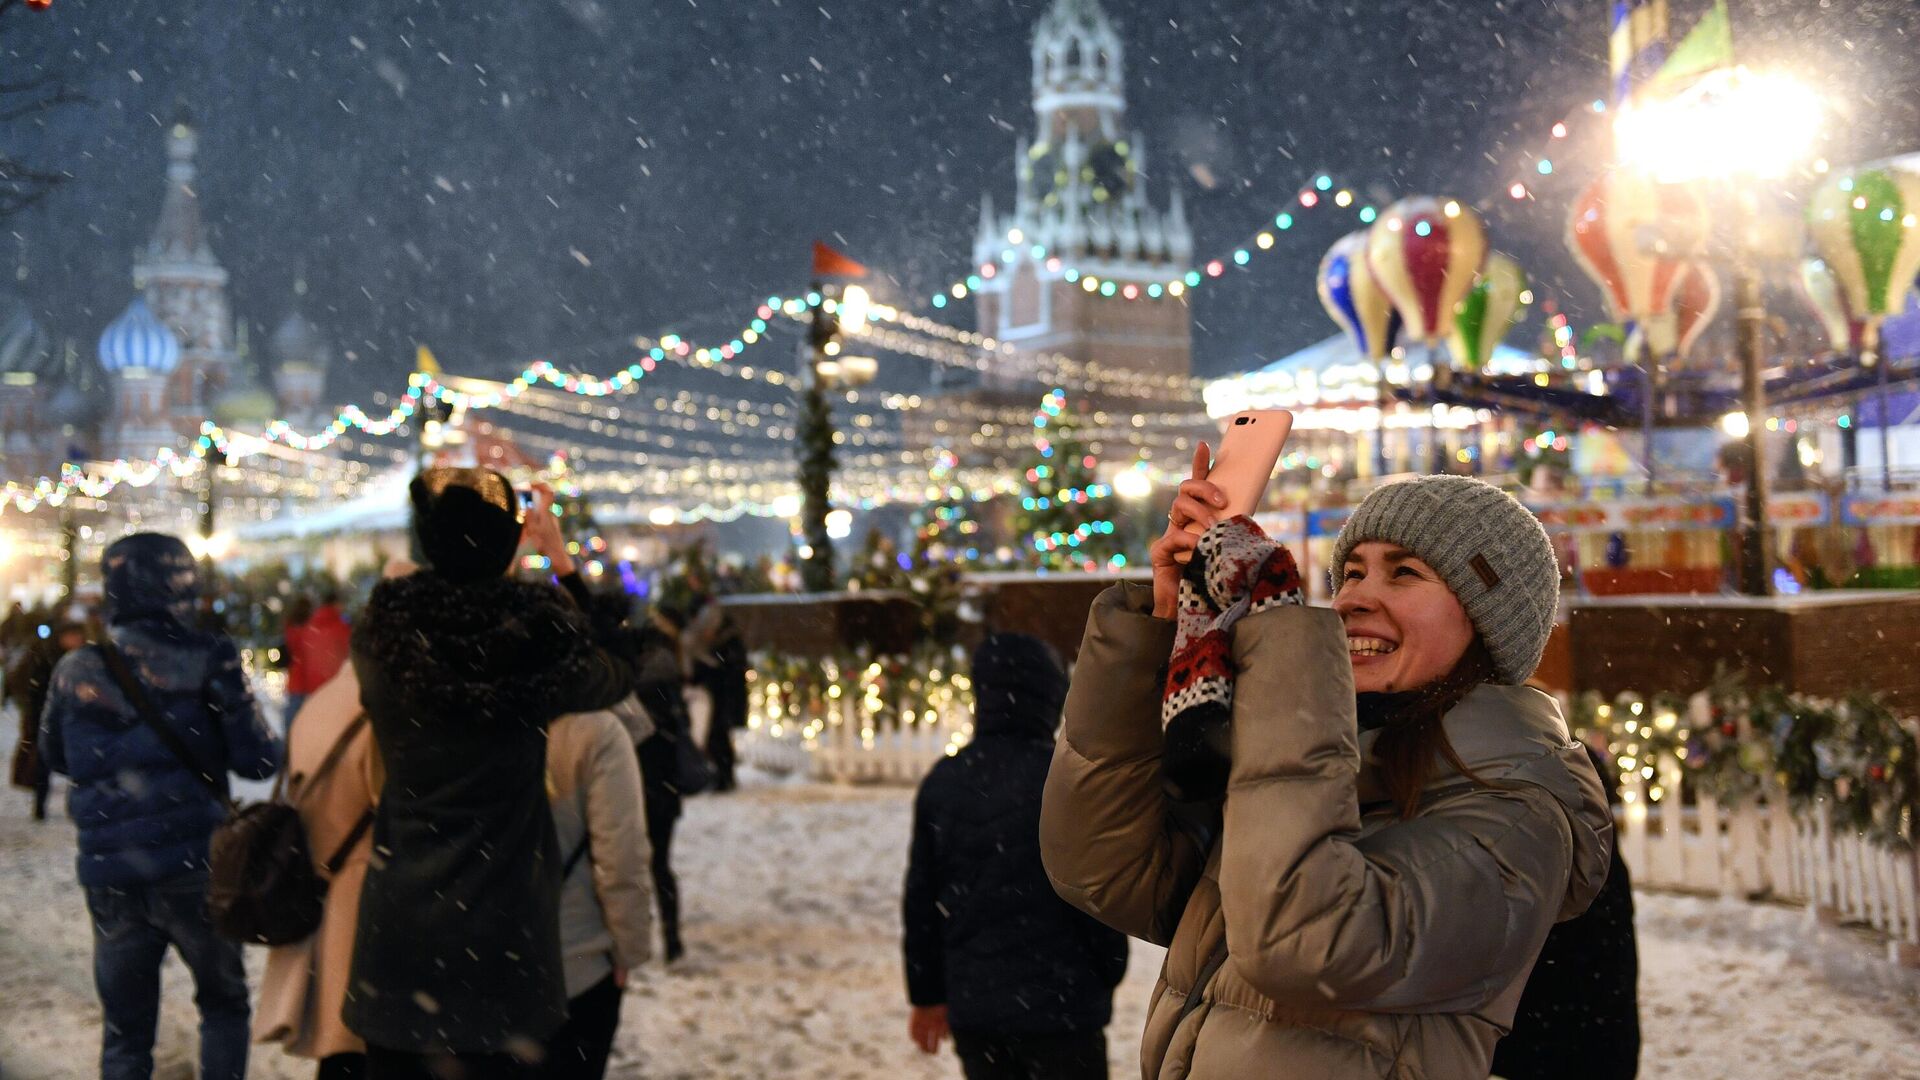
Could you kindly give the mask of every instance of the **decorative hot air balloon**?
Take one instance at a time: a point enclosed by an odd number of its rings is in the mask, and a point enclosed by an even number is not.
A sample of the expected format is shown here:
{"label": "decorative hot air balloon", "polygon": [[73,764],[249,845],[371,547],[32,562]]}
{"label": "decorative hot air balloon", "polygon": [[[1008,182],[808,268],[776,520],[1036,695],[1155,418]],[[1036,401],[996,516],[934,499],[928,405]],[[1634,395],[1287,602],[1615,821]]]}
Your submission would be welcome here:
{"label": "decorative hot air balloon", "polygon": [[1920,267],[1920,176],[1894,167],[1835,176],[1815,192],[1809,207],[1810,232],[1828,268],[1837,279],[1849,308],[1864,325],[1863,339],[1868,348],[1876,345],[1879,324],[1885,317],[1901,313]]}
{"label": "decorative hot air balloon", "polygon": [[1381,289],[1368,266],[1366,255],[1368,232],[1363,229],[1344,236],[1330,247],[1320,264],[1317,279],[1318,294],[1327,313],[1347,335],[1362,358],[1378,362],[1388,356],[1397,319],[1392,303]]}
{"label": "decorative hot air balloon", "polygon": [[1802,261],[1800,279],[1804,297],[1819,318],[1834,352],[1849,356],[1861,348],[1863,324],[1850,305],[1837,277],[1822,259],[1810,256]]}
{"label": "decorative hot air balloon", "polygon": [[1458,201],[1416,196],[1391,205],[1370,229],[1367,256],[1373,273],[1401,316],[1411,337],[1429,344],[1437,343],[1446,331],[1455,308],[1471,286],[1488,248],[1484,226],[1478,215]]}
{"label": "decorative hot air balloon", "polygon": [[1660,317],[1645,320],[1646,339],[1659,356],[1684,359],[1716,314],[1721,301],[1722,291],[1718,277],[1711,268],[1701,262],[1689,262],[1682,267],[1671,293],[1669,311]]}
{"label": "decorative hot air balloon", "polygon": [[1691,188],[1661,184],[1629,171],[1617,170],[1601,176],[1575,199],[1568,224],[1568,247],[1601,290],[1616,320],[1641,320],[1659,317],[1670,309],[1672,292],[1684,267],[1683,254],[1701,244],[1709,224],[1705,203]]}
{"label": "decorative hot air balloon", "polygon": [[1454,361],[1472,372],[1484,367],[1517,318],[1528,290],[1528,277],[1514,259],[1500,252],[1491,252],[1467,294],[1458,305],[1453,318],[1450,346]]}

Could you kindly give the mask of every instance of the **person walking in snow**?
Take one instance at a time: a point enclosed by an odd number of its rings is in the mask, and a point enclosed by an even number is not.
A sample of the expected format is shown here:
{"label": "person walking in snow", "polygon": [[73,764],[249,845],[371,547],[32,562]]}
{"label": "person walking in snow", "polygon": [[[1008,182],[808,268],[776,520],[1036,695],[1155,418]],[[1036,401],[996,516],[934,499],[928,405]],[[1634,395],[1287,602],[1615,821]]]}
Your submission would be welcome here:
{"label": "person walking in snow", "polygon": [[627,678],[613,659],[593,645],[585,616],[564,591],[507,577],[523,539],[565,573],[573,566],[543,491],[522,523],[518,496],[504,478],[488,469],[435,468],[420,473],[409,488],[422,571],[378,584],[353,633],[352,661],[386,776],[373,826],[373,853],[361,897],[343,1020],[366,1044],[371,1078],[521,1076],[536,1068],[546,1040],[568,1019],[559,925],[561,862],[546,785],[547,726],[556,716],[608,707],[628,695]]}
{"label": "person walking in snow", "polygon": [[1028,635],[1003,633],[988,636],[975,650],[971,675],[976,699],[973,742],[932,768],[918,792],[903,903],[904,949],[912,1041],[930,1055],[950,1033],[968,1080],[1075,1080],[1108,1076],[1106,1026],[1111,1019],[1112,993],[1124,975],[1128,956],[1127,938],[1068,905],[1055,894],[1042,867],[1039,846],[1041,798],[1068,680],[1050,646]]}
{"label": "person walking in snow", "polygon": [[46,640],[36,639],[24,647],[5,675],[5,696],[14,703],[20,719],[18,740],[12,757],[11,782],[15,785],[32,793],[32,816],[35,821],[44,821],[51,788],[51,777],[37,748],[39,726],[55,668],[60,659],[86,642],[86,630],[81,623],[65,620],[55,624]]}
{"label": "person walking in snow", "polygon": [[193,628],[199,574],[187,546],[173,536],[138,532],[113,543],[104,554],[106,639],[68,653],[54,669],[37,746],[47,769],[70,777],[69,811],[79,830],[78,872],[94,931],[94,976],[103,1011],[102,1080],[145,1080],[152,1075],[162,960],[171,946],[193,975],[200,1022],[201,1080],[242,1080],[247,1070],[249,1005],[240,946],[215,935],[207,904],[210,835],[227,814],[229,772],[257,781],[274,775],[282,747],[260,719],[233,640]]}
{"label": "person walking in snow", "polygon": [[1170,948],[1142,1040],[1144,1076],[1483,1077],[1550,927],[1585,910],[1607,876],[1613,827],[1599,779],[1549,696],[1521,685],[1537,666],[1554,619],[1560,576],[1541,525],[1511,496],[1469,477],[1429,476],[1380,487],[1367,497],[1335,541],[1333,609],[1303,607],[1293,557],[1245,517],[1219,518],[1226,494],[1207,481],[1204,446],[1152,551],[1153,587],[1117,585],[1093,604],[1042,806],[1041,844],[1047,870],[1061,896],[1115,928]]}
{"label": "person walking in snow", "polygon": [[735,789],[736,761],[732,733],[746,727],[749,704],[748,675],[750,665],[746,644],[739,628],[717,597],[709,596],[691,621],[686,634],[693,683],[708,690],[711,706],[704,750],[715,771],[714,790],[719,793]]}
{"label": "person walking in snow", "polygon": [[[371,818],[385,780],[352,665],[346,664],[309,696],[287,729],[287,796],[299,813],[316,871],[327,884],[319,927],[309,939],[269,949],[253,1024],[255,1042],[277,1044],[286,1054],[317,1061],[317,1080],[360,1080],[366,1073],[365,1042],[345,1026],[342,1015],[355,940],[361,892],[372,856]],[[418,570],[410,561],[395,559],[385,569],[386,578],[403,577]]]}
{"label": "person walking in snow", "polygon": [[659,911],[666,963],[676,963],[685,953],[680,926],[680,892],[671,864],[673,836],[684,805],[685,766],[699,754],[682,754],[682,744],[691,741],[691,724],[686,703],[680,638],[682,620],[677,610],[656,607],[640,625],[628,623],[624,597],[618,599],[618,612],[601,620],[603,638],[631,671],[635,694],[647,717],[649,732],[635,735],[635,752],[642,777],[651,875]]}
{"label": "person walking in snow", "polygon": [[560,930],[569,1019],[547,1042],[543,1076],[552,1080],[597,1080],[604,1075],[617,1028],[628,974],[651,955],[650,856],[641,777],[634,749],[634,734],[649,735],[650,722],[631,695],[612,709],[559,717],[549,726],[548,781],[557,840],[563,852]]}

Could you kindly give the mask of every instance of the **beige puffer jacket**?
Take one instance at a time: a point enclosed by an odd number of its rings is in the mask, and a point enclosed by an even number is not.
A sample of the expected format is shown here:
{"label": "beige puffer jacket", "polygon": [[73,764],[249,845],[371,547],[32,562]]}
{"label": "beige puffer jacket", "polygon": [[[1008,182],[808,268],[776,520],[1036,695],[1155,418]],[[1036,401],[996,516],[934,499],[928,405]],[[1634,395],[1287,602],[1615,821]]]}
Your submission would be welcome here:
{"label": "beige puffer jacket", "polygon": [[1443,764],[1425,792],[1416,819],[1401,822],[1363,760],[1371,736],[1357,736],[1350,665],[1340,619],[1329,610],[1290,606],[1247,617],[1233,630],[1236,683],[1229,790],[1221,806],[1195,809],[1166,800],[1161,787],[1161,673],[1172,648],[1173,624],[1151,616],[1151,589],[1123,585],[1103,593],[1092,608],[1046,790],[1040,837],[1046,867],[1060,895],[1118,930],[1169,947],[1143,1038],[1142,1073],[1147,1080],[1289,1077],[1483,1078],[1550,927],[1585,910],[1606,876],[1613,828],[1599,780],[1549,697],[1528,688],[1485,685],[1471,692],[1443,721],[1460,758],[1500,790],[1477,787]]}

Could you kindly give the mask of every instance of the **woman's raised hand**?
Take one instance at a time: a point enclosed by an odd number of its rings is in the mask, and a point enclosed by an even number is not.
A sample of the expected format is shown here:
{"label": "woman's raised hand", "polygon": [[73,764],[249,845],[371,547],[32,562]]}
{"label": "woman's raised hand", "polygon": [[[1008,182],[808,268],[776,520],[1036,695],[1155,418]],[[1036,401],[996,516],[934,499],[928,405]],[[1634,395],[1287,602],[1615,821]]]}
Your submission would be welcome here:
{"label": "woman's raised hand", "polygon": [[[1211,448],[1204,441],[1195,450],[1190,478],[1182,482],[1172,505],[1166,530],[1150,551],[1154,588],[1154,616],[1171,619],[1176,611],[1180,578],[1197,545],[1200,533],[1217,521],[1227,502],[1225,492],[1207,480],[1211,464]],[[1198,525],[1198,531],[1189,531],[1189,525]]]}

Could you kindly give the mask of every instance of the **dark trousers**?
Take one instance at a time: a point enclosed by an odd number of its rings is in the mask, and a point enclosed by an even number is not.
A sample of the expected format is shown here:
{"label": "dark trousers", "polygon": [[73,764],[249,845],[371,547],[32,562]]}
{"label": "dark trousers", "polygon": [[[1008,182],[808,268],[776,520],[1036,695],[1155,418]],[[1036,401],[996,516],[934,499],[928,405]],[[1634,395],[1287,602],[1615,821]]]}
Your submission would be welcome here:
{"label": "dark trousers", "polygon": [[358,1053],[340,1053],[321,1058],[317,1072],[317,1080],[364,1080],[367,1074],[366,1055]]}
{"label": "dark trousers", "polygon": [[153,1072],[153,1049],[160,1004],[160,966],[170,945],[191,972],[200,1019],[200,1075],[203,1080],[245,1080],[248,1053],[250,1008],[240,946],[214,934],[207,906],[208,874],[197,871],[154,884],[121,888],[90,886],[84,889],[94,935],[94,976],[103,1011],[102,1080],[149,1080]]}
{"label": "dark trousers", "polygon": [[508,1054],[429,1054],[388,1049],[369,1045],[366,1054],[367,1080],[531,1080],[539,1075],[539,1067]]}
{"label": "dark trousers", "polygon": [[671,867],[671,848],[674,831],[680,811],[680,798],[668,795],[650,796],[645,801],[648,835],[651,848],[651,872],[656,892],[667,959],[671,961],[678,958],[682,951],[680,932],[680,909],[678,883]]}
{"label": "dark trousers", "polygon": [[727,791],[736,787],[736,758],[731,736],[732,728],[716,709],[708,728],[705,752],[715,769],[714,790]]}
{"label": "dark trousers", "polygon": [[954,1044],[967,1080],[1105,1080],[1108,1076],[1107,1044],[1104,1030],[1039,1035],[992,1035],[954,1031]]}
{"label": "dark trousers", "polygon": [[599,1080],[604,1076],[609,1055],[618,1028],[623,993],[611,974],[568,1002],[568,1020],[548,1041],[542,1076],[548,1080]]}
{"label": "dark trousers", "polygon": [[49,799],[51,787],[51,774],[44,764],[36,758],[33,776],[33,818],[37,821],[44,821],[46,817],[46,807]]}

